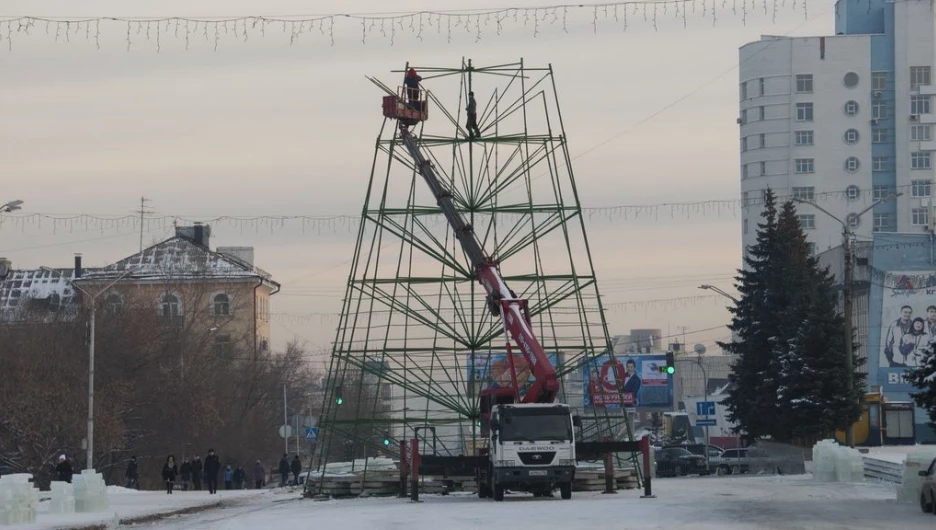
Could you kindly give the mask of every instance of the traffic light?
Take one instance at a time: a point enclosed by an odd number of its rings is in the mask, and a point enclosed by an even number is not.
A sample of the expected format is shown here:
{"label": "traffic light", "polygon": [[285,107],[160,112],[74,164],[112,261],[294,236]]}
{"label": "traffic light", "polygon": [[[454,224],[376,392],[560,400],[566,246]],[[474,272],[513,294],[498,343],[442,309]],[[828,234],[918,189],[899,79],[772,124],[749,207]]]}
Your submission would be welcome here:
{"label": "traffic light", "polygon": [[385,447],[389,447],[392,443],[392,441],[389,435],[385,433],[382,442]]}
{"label": "traffic light", "polygon": [[667,374],[672,375],[675,373],[675,358],[674,360],[675,354],[671,351],[666,352],[666,365],[665,369]]}
{"label": "traffic light", "polygon": [[337,387],[335,391],[335,403],[338,405],[342,405],[344,401],[341,387]]}

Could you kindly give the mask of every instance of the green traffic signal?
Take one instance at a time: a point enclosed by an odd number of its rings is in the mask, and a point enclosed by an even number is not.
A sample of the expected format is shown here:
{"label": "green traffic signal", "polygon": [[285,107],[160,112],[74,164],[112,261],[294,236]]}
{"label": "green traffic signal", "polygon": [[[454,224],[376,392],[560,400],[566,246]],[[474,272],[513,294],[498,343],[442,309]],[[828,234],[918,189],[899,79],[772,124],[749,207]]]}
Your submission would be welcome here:
{"label": "green traffic signal", "polygon": [[391,440],[388,438],[384,438],[383,441],[383,445],[386,446],[390,446],[391,444]]}
{"label": "green traffic signal", "polygon": [[671,366],[667,366],[669,367],[666,367],[666,372],[671,375],[675,373],[675,367]]}
{"label": "green traffic signal", "polygon": [[340,397],[340,396],[336,398],[335,401],[337,405],[342,405],[344,400],[343,401],[343,397]]}

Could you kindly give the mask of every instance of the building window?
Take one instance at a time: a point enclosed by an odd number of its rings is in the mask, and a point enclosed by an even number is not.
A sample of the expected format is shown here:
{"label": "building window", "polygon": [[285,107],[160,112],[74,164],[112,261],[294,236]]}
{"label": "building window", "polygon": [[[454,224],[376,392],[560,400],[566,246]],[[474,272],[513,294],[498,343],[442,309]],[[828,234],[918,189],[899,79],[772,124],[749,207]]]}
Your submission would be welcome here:
{"label": "building window", "polygon": [[859,132],[855,129],[848,129],[845,133],[844,138],[845,142],[850,145],[858,144],[859,138]]}
{"label": "building window", "polygon": [[851,116],[857,115],[859,111],[859,104],[854,100],[846,102],[844,106],[844,111],[846,115]]}
{"label": "building window", "polygon": [[748,191],[744,191],[743,193],[742,191],[742,206],[746,207],[750,205],[749,200],[749,193]]}
{"label": "building window", "polygon": [[810,158],[802,158],[800,159],[795,159],[795,173],[800,174],[814,173],[814,159]]}
{"label": "building window", "polygon": [[800,146],[810,146],[814,145],[814,132],[810,130],[804,131],[795,131],[795,145]]}
{"label": "building window", "polygon": [[747,99],[747,83],[745,82],[741,82],[740,85],[740,99],[743,101]]}
{"label": "building window", "polygon": [[861,189],[856,185],[849,185],[846,189],[846,197],[850,200],[856,200],[860,197]]}
{"label": "building window", "polygon": [[872,118],[878,120],[886,119],[888,114],[887,113],[887,106],[886,102],[882,101],[874,101],[872,104]]}
{"label": "building window", "polygon": [[741,151],[745,153],[748,149],[747,145],[748,143],[747,141],[748,137],[742,137],[741,142]]}
{"label": "building window", "polygon": [[872,72],[871,76],[872,88],[873,91],[883,91],[887,89],[887,72]]}
{"label": "building window", "polygon": [[747,109],[742,109],[741,114],[741,123],[744,124],[748,123],[747,116]]}
{"label": "building window", "polygon": [[231,345],[232,341],[230,335],[226,333],[215,334],[213,350],[215,355],[222,356],[229,355],[231,352]]}
{"label": "building window", "polygon": [[806,103],[796,103],[796,117],[797,121],[813,121],[813,103],[810,102]]}
{"label": "building window", "polygon": [[796,93],[813,93],[813,78],[812,74],[796,74]]}
{"label": "building window", "polygon": [[931,68],[928,66],[912,66],[910,69],[910,80],[911,90],[918,90],[922,86],[927,86],[931,84]]}
{"label": "building window", "polygon": [[860,160],[856,157],[848,157],[845,161],[844,167],[846,171],[852,173],[857,172],[860,168]]}
{"label": "building window", "polygon": [[213,314],[216,316],[230,316],[231,312],[231,301],[229,295],[220,292],[213,297]]}
{"label": "building window", "polygon": [[911,224],[915,226],[923,226],[928,225],[929,221],[928,208],[924,207],[919,208],[913,208],[911,212]]}
{"label": "building window", "polygon": [[792,190],[794,199],[808,201],[814,201],[814,187],[793,187]]}
{"label": "building window", "polygon": [[816,244],[813,242],[807,242],[806,245],[806,251],[808,256],[812,256],[815,255],[816,251]]}
{"label": "building window", "polygon": [[853,88],[857,86],[859,82],[859,77],[857,73],[853,72],[849,72],[844,75],[843,80],[843,84],[848,88]]}
{"label": "building window", "polygon": [[881,156],[872,157],[872,171],[888,171],[890,167],[890,161],[889,157]]}
{"label": "building window", "polygon": [[873,232],[881,232],[885,231],[889,229],[889,214],[885,213],[874,213],[873,216]]}
{"label": "building window", "polygon": [[811,230],[815,229],[815,214],[801,214],[797,216],[798,220],[801,226],[805,230]]}
{"label": "building window", "polygon": [[911,195],[916,198],[923,197],[931,197],[931,188],[932,180],[913,180],[911,183]]}
{"label": "building window", "polygon": [[912,125],[911,128],[911,141],[931,141],[931,125]]}
{"label": "building window", "polygon": [[181,314],[180,298],[176,295],[171,293],[166,293],[162,298],[160,303],[161,305],[161,314],[163,318],[172,318],[179,317]]}
{"label": "building window", "polygon": [[109,293],[104,300],[104,305],[105,309],[109,314],[114,315],[118,313],[122,310],[123,306],[123,299],[121,295],[117,293]]}
{"label": "building window", "polygon": [[765,148],[766,146],[766,134],[762,133],[759,136],[759,147],[761,148]]}
{"label": "building window", "polygon": [[758,109],[758,120],[762,122],[765,118],[765,107],[763,106],[759,106]]}
{"label": "building window", "polygon": [[910,95],[910,115],[930,114],[930,96],[926,95]]}
{"label": "building window", "polygon": [[766,175],[767,173],[767,169],[766,162],[762,161],[759,163],[760,167],[760,175]]}
{"label": "building window", "polygon": [[872,128],[872,143],[885,143],[889,142],[889,130],[884,128]]}
{"label": "building window", "polygon": [[748,234],[748,219],[743,219],[742,226],[743,224],[743,234],[746,235]]}
{"label": "building window", "polygon": [[890,195],[890,191],[891,187],[887,185],[874,185],[872,189],[872,199],[875,201],[883,199]]}
{"label": "building window", "polygon": [[916,170],[926,170],[931,169],[931,156],[930,152],[915,152],[911,154],[911,169]]}
{"label": "building window", "polygon": [[765,89],[765,79],[763,78],[759,78],[759,93],[762,97],[766,94]]}
{"label": "building window", "polygon": [[742,177],[743,179],[747,179],[749,175],[748,166],[747,164],[743,164],[742,167]]}
{"label": "building window", "polygon": [[847,217],[847,222],[850,228],[857,228],[860,223],[860,219],[856,213],[850,213]]}

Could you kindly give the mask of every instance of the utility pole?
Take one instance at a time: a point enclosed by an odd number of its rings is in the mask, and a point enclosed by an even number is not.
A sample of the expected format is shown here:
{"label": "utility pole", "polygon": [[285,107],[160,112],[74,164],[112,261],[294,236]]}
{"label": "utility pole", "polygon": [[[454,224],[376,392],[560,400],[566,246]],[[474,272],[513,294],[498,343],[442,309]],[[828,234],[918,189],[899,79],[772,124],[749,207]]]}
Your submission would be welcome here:
{"label": "utility pole", "polygon": [[289,438],[288,434],[286,430],[289,425],[288,421],[287,404],[286,397],[287,387],[285,382],[283,386],[284,406],[284,419],[283,430],[285,447],[285,451],[288,455],[288,448]]}
{"label": "utility pole", "polygon": [[[845,349],[847,377],[847,391],[849,396],[853,395],[854,382],[853,371],[853,286],[854,278],[852,242],[852,232],[845,222],[843,229],[844,274],[843,295],[843,301]],[[854,422],[847,427],[845,434],[845,442],[847,447],[854,447]]]}

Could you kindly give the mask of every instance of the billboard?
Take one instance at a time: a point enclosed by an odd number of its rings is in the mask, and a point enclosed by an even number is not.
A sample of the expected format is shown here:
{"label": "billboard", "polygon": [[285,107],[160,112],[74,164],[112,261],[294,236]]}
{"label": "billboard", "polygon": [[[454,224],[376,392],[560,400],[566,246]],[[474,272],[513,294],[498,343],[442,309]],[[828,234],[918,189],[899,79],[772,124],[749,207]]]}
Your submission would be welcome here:
{"label": "billboard", "polygon": [[[513,386],[509,360],[505,352],[493,352],[489,354],[483,353],[476,353],[474,358],[468,357],[467,365],[469,384],[475,391],[477,396],[482,388],[504,388]],[[512,356],[518,382],[520,386],[520,395],[523,396],[535,380],[531,369],[525,357],[519,353],[513,353]],[[548,358],[554,367],[558,365],[558,354],[547,354]]]}
{"label": "billboard", "polygon": [[[584,407],[620,408],[622,404],[626,407],[639,409],[672,409],[673,401],[673,391],[671,378],[665,373],[660,373],[660,367],[666,364],[665,355],[647,355],[615,356],[614,362],[608,354],[600,357],[583,361]],[[618,391],[618,382],[622,382],[621,392]]]}
{"label": "billboard", "polygon": [[881,337],[878,356],[881,379],[888,391],[911,390],[904,377],[904,372],[909,368],[920,366],[924,358],[924,352],[931,340],[936,339],[936,287],[929,285],[918,271],[914,273],[908,272],[887,272],[888,276],[894,278],[894,288],[883,288],[881,311]]}

